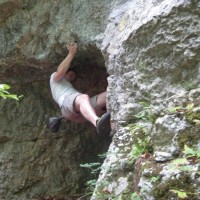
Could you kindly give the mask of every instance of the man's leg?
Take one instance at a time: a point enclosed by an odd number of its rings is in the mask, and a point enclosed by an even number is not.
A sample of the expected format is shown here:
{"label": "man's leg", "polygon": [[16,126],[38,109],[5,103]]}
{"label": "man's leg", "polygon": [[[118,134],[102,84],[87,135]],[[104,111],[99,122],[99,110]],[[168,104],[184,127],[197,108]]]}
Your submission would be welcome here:
{"label": "man's leg", "polygon": [[[82,94],[77,96],[74,102],[74,107],[75,111],[80,113],[89,121],[97,128],[97,133],[103,135],[109,135],[111,129],[110,124],[110,113],[106,113],[99,118],[97,116],[94,109],[91,104],[89,96],[85,94]],[[100,97],[99,102],[101,102],[101,98]],[[103,96],[102,94],[101,97]]]}
{"label": "man's leg", "polygon": [[106,92],[104,92],[99,94],[98,93],[97,100],[97,105],[102,111],[106,111]]}
{"label": "man's leg", "polygon": [[89,121],[96,127],[96,122],[98,118],[93,107],[91,105],[89,96],[85,94],[82,94],[77,96],[74,102],[74,108],[76,112],[80,113]]}
{"label": "man's leg", "polygon": [[97,95],[96,95],[91,98],[90,99],[91,104],[95,111],[97,116],[102,116],[102,113],[103,115],[106,111],[106,92],[102,92],[104,93],[101,93]]}

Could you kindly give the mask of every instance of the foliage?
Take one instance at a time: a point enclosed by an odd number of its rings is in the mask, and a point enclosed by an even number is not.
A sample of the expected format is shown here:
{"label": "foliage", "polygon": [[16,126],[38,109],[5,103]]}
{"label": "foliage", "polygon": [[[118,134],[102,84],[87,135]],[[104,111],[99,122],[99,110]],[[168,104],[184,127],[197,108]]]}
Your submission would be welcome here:
{"label": "foliage", "polygon": [[192,110],[194,107],[194,105],[195,104],[191,103],[189,104],[185,107],[181,106],[176,106],[169,109],[170,112],[172,113],[183,112]]}
{"label": "foliage", "polygon": [[134,123],[136,124],[131,124],[130,127],[130,131],[134,134],[139,135],[137,134],[141,135],[145,135],[149,133],[149,129],[143,125],[138,123]]}
{"label": "foliage", "polygon": [[152,110],[150,105],[148,103],[144,102],[140,102],[140,104],[144,106],[142,111],[141,111],[135,115],[133,116],[136,117],[136,118],[144,121],[148,121],[153,122],[154,120],[154,115],[153,115],[151,110]]}
{"label": "foliage", "polygon": [[150,181],[153,183],[157,182],[160,178],[159,176],[152,176]]}
{"label": "foliage", "polygon": [[184,147],[184,151],[183,152],[186,156],[187,158],[194,157],[200,158],[200,149],[195,150],[191,148],[186,145]]}
{"label": "foliage", "polygon": [[147,125],[147,127],[144,126],[144,124],[135,123],[130,125],[130,131],[132,132],[134,140],[134,143],[132,147],[131,154],[131,160],[135,160],[136,159],[141,155],[145,153],[149,152],[153,149],[152,148],[150,144],[150,137],[148,136],[150,131],[150,129]]}
{"label": "foliage", "polygon": [[176,194],[177,194],[180,199],[184,199],[184,198],[188,197],[186,193],[186,192],[178,190],[172,189],[173,190],[169,190],[172,192]]}
{"label": "foliage", "polygon": [[91,174],[92,174],[96,175],[99,171],[101,169],[100,165],[102,164],[98,162],[93,162],[95,163],[90,163],[80,164],[80,167],[87,168],[91,170]]}
{"label": "foliage", "polygon": [[[199,163],[198,157],[199,159],[200,157],[200,151],[199,149],[195,150],[191,148],[186,145],[185,144],[183,152],[183,156],[184,157],[173,160],[170,166],[170,170],[174,171],[175,170],[179,170],[181,172],[191,172],[195,170],[196,171],[193,167],[193,165],[192,164],[197,162]],[[182,199],[187,198],[189,194],[190,194],[194,195],[198,193],[194,193],[188,192],[182,190],[178,188],[174,189],[171,189],[170,191],[178,195],[179,198]],[[197,174],[200,172],[196,172]]]}
{"label": "foliage", "polygon": [[192,102],[189,103],[185,106],[176,106],[172,108],[169,109],[169,112],[175,114],[179,113],[180,114],[184,115],[186,120],[193,124],[200,125],[200,111],[199,113],[200,108],[199,106],[195,106],[194,103],[190,103]]}
{"label": "foliage", "polygon": [[185,81],[181,82],[182,87],[186,90],[188,90],[188,91],[193,89],[197,87],[198,86],[197,83],[187,82],[189,81]]}
{"label": "foliage", "polygon": [[144,138],[143,140],[139,138],[137,138],[137,140],[133,146],[132,145],[131,156],[133,159],[136,159],[141,155],[148,152],[149,150],[149,138]]}
{"label": "foliage", "polygon": [[0,84],[0,97],[4,98],[5,99],[9,98],[7,99],[13,99],[18,101],[22,96],[18,96],[14,94],[10,94],[8,91],[10,88],[10,86],[6,84]]}
{"label": "foliage", "polygon": [[171,171],[178,170],[184,172],[188,172],[193,171],[193,167],[190,162],[190,158],[193,158],[192,162],[199,162],[198,158],[200,157],[200,150],[195,150],[191,148],[186,145],[184,147],[183,154],[184,152],[184,157],[173,160],[171,164],[170,165],[170,169]]}
{"label": "foliage", "polygon": [[90,180],[86,182],[87,190],[92,193],[94,190],[96,185],[97,179],[94,179]]}
{"label": "foliage", "polygon": [[98,157],[103,159],[107,156],[107,152],[100,154],[98,154]]}
{"label": "foliage", "polygon": [[141,200],[140,196],[135,192],[131,195],[131,200]]}
{"label": "foliage", "polygon": [[[90,170],[92,175],[93,175],[94,179],[88,180],[85,184],[87,188],[86,189],[86,194],[82,197],[84,197],[88,196],[92,194],[96,186],[97,181],[97,177],[101,169],[101,163],[99,162],[94,162],[90,163],[80,164],[80,167],[86,168]],[[102,159],[106,157],[107,153],[102,153],[104,154],[99,154],[98,157]]]}

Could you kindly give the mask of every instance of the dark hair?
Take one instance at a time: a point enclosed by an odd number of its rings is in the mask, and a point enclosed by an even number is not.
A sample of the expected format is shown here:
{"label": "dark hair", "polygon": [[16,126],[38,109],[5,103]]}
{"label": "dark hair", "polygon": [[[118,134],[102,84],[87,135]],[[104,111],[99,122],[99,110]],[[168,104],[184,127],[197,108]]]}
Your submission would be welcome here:
{"label": "dark hair", "polygon": [[73,68],[69,68],[66,73],[69,73],[67,72],[72,71],[76,74],[77,74],[77,70]]}

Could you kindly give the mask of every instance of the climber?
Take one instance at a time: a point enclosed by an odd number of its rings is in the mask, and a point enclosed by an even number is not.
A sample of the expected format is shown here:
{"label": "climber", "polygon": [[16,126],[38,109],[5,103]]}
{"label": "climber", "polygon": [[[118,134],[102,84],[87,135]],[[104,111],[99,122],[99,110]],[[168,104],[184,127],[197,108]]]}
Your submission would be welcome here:
{"label": "climber", "polygon": [[61,112],[64,118],[68,120],[74,121],[79,123],[83,122],[87,120],[93,124],[96,128],[98,134],[102,135],[109,135],[110,131],[110,113],[106,112],[106,92],[101,93],[91,98],[87,94],[83,94],[79,92],[72,86],[72,82],[76,79],[76,71],[72,68],[70,68],[71,63],[77,52],[78,46],[77,42],[74,42],[67,46],[68,51],[69,51],[67,56],[60,64],[57,69],[57,71],[52,74],[50,80],[50,85],[53,98],[59,106],[61,108]]}

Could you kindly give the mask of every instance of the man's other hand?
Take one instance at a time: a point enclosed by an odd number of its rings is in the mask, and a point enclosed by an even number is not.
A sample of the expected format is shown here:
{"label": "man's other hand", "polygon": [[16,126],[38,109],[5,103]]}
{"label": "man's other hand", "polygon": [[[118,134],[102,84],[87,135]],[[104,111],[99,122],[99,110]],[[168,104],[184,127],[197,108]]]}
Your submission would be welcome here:
{"label": "man's other hand", "polygon": [[67,46],[67,48],[69,52],[70,55],[75,56],[77,52],[78,48],[77,42],[72,42],[71,44]]}

